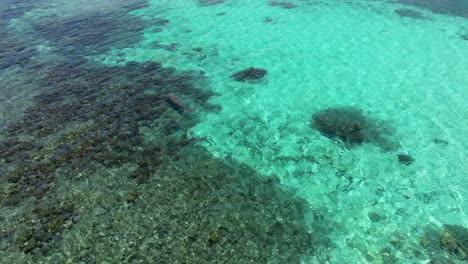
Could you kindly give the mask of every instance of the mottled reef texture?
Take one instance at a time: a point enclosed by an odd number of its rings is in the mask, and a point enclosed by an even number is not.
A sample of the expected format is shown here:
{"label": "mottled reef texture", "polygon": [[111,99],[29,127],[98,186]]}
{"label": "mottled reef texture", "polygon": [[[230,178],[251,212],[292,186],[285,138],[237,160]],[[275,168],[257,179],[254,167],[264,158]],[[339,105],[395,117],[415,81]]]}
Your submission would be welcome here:
{"label": "mottled reef texture", "polygon": [[368,143],[375,144],[385,150],[395,149],[398,145],[390,140],[393,130],[389,124],[384,121],[371,118],[365,115],[363,111],[358,108],[352,107],[337,107],[333,108],[328,108],[313,114],[310,126],[317,130],[323,135],[329,138],[342,140],[341,141],[349,148],[360,145],[363,143]]}
{"label": "mottled reef texture", "polygon": [[429,10],[435,13],[447,15],[458,16],[468,18],[468,1],[464,0],[430,0],[432,1],[424,0],[398,0],[393,2],[397,2],[403,4],[414,6],[428,10]]}
{"label": "mottled reef texture", "polygon": [[264,77],[268,74],[267,70],[260,68],[256,68],[250,67],[243,70],[237,72],[231,75],[230,77],[237,81],[242,82],[251,82],[257,80],[258,80]]}
{"label": "mottled reef texture", "polygon": [[[130,63],[125,66],[106,67],[95,65],[76,59],[48,66],[36,81],[50,88],[34,98],[34,105],[27,110],[23,119],[9,126],[4,138],[0,143],[1,181],[2,188],[0,196],[4,208],[22,207],[29,208],[15,216],[2,218],[2,250],[11,254],[27,254],[22,257],[33,264],[51,255],[63,260],[68,253],[77,262],[91,263],[108,260],[107,256],[116,256],[110,260],[122,263],[152,262],[157,263],[225,263],[230,261],[264,263],[276,259],[277,263],[299,263],[299,256],[312,250],[312,236],[306,229],[302,217],[306,207],[305,202],[282,190],[275,179],[264,179],[240,165],[227,165],[222,161],[213,159],[187,137],[187,130],[197,121],[193,114],[179,114],[167,101],[167,93],[176,94],[192,107],[217,110],[206,102],[212,94],[195,88],[192,83],[202,78],[190,73],[178,73],[157,63]],[[104,192],[107,183],[98,178],[123,167],[129,168],[108,182],[118,182],[114,188],[120,191],[105,193],[109,197],[120,197],[105,205],[105,214],[97,216],[92,214],[97,208],[88,206]],[[99,182],[98,187],[90,191],[83,187],[85,182]],[[74,240],[81,240],[86,245],[94,246],[84,251]],[[148,130],[157,136],[150,141],[143,131]],[[143,240],[150,244],[143,248],[133,247]],[[111,227],[101,228],[108,221],[114,222]],[[121,235],[119,224],[127,231]],[[126,204],[126,211],[122,213],[122,203]],[[60,237],[64,231],[67,237]],[[118,236],[120,243],[114,243]]]}
{"label": "mottled reef texture", "polygon": [[[0,263],[159,263],[299,263],[300,255],[312,253],[315,239],[306,226],[304,216],[309,210],[306,202],[296,197],[293,192],[284,190],[275,178],[266,178],[243,166],[214,159],[188,135],[188,131],[197,121],[196,111],[179,111],[167,100],[170,93],[188,108],[216,111],[220,108],[208,103],[212,93],[198,88],[206,86],[206,78],[194,72],[178,72],[172,68],[164,68],[158,63],[129,63],[123,66],[104,66],[82,58],[116,45],[127,45],[138,40],[142,24],[119,14],[111,13],[100,16],[71,17],[54,24],[46,18],[31,22],[38,41],[46,40],[55,56],[37,56],[35,46],[16,36],[2,25],[0,32],[0,67],[2,84],[20,91],[26,83],[34,83],[34,93],[21,110],[22,114],[5,122],[0,131]],[[170,22],[166,18],[152,21],[162,28]]]}

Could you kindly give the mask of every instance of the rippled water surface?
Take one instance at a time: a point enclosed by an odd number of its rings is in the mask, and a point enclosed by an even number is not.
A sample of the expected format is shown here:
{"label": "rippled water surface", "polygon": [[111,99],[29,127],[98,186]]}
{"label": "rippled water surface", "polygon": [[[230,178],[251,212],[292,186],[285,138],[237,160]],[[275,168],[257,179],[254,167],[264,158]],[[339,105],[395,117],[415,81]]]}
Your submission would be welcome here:
{"label": "rippled water surface", "polygon": [[468,259],[467,146],[468,44],[468,2],[460,0],[336,1],[290,0],[286,1],[248,0],[134,0],[66,1],[62,0],[6,1],[0,4],[0,263],[465,263]]}

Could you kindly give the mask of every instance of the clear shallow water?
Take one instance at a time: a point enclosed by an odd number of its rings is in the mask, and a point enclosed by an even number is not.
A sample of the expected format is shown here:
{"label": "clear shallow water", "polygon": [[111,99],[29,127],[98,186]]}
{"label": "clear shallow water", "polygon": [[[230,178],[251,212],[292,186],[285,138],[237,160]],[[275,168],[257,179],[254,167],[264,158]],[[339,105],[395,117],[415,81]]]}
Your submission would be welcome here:
{"label": "clear shallow water", "polygon": [[[279,178],[278,185],[291,195],[306,202],[305,224],[319,242],[314,243],[314,253],[302,256],[302,263],[419,263],[430,260],[429,254],[420,242],[430,228],[441,229],[443,225],[467,226],[466,136],[468,131],[465,106],[468,83],[468,51],[466,38],[468,23],[462,9],[441,9],[420,1],[393,3],[381,1],[293,1],[294,6],[263,1],[158,1],[148,1],[148,6],[131,12],[131,17],[146,21],[141,39],[133,39],[132,43],[107,43],[103,50],[92,47],[88,53],[78,49],[78,53],[99,65],[111,67],[132,62],[159,62],[166,67],[199,73],[204,77],[193,81],[201,91],[217,93],[210,100],[211,104],[221,106],[218,112],[201,104],[190,95],[177,94],[194,110],[198,121],[186,132],[213,157],[245,166],[272,179]],[[310,126],[312,115],[324,109],[339,106],[356,107],[388,129],[386,140],[377,144],[367,143],[349,149],[342,141],[327,138]],[[30,27],[30,20],[41,16],[47,29],[47,18],[55,9],[35,9],[9,23],[13,30],[38,30]],[[267,69],[268,75],[257,82],[236,82],[230,75],[249,66]],[[55,2],[51,5],[61,12],[61,19],[66,20],[70,14],[83,16],[74,5]],[[146,139],[152,142],[164,137],[155,130],[141,128]],[[103,2],[89,9],[120,10],[124,5]],[[40,42],[44,56],[56,55],[54,41],[47,49],[48,40]],[[398,154],[410,154],[415,161],[407,166],[398,161]],[[61,53],[77,52],[75,45]],[[134,36],[124,34],[125,41]]]}
{"label": "clear shallow water", "polygon": [[[201,121],[192,131],[192,136],[204,138],[203,145],[216,156],[242,162],[267,175],[278,175],[283,185],[297,189],[298,194],[309,202],[311,207],[321,212],[331,226],[326,226],[335,247],[330,252],[332,262],[364,262],[366,255],[376,256],[399,232],[417,239],[425,225],[432,223],[466,225],[466,155],[467,113],[465,108],[468,81],[467,42],[458,36],[468,25],[465,18],[435,14],[425,10],[418,10],[426,19],[399,16],[394,10],[409,7],[382,2],[348,1],[298,2],[296,8],[288,9],[267,5],[265,1],[231,1],[211,7],[200,7],[192,1],[153,1],[150,8],[133,13],[139,17],[165,17],[171,24],[162,32],[147,31],[144,40],[134,47],[112,51],[95,59],[110,64],[125,61],[158,61],[177,68],[204,71],[210,80],[210,88],[220,94],[212,101],[222,106],[222,111],[218,113],[200,111]],[[397,146],[388,152],[371,144],[345,150],[341,144],[325,137],[310,127],[311,115],[319,110],[335,106],[356,106],[371,116],[383,120],[396,131],[390,136]],[[229,77],[232,73],[252,66],[267,69],[269,75],[260,83],[239,83]],[[398,162],[397,153],[410,153],[416,160],[410,167]],[[162,41],[166,44],[177,43],[177,51],[152,48],[155,41]],[[436,144],[433,139],[444,139],[450,144]],[[378,214],[382,219],[375,222],[368,215]],[[200,53],[192,50],[199,47],[204,49]]]}

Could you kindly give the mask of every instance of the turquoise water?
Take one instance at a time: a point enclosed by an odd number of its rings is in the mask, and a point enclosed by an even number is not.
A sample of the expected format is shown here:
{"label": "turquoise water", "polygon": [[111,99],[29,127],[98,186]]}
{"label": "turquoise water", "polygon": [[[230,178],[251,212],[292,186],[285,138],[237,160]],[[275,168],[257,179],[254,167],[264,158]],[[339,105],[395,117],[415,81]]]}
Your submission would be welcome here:
{"label": "turquoise water", "polygon": [[[55,61],[76,53],[78,57],[101,67],[123,67],[132,63],[158,62],[164,67],[199,76],[190,82],[197,90],[185,93],[180,83],[173,84],[176,90],[160,91],[158,87],[144,91],[149,95],[171,92],[183,103],[175,106],[187,110],[174,120],[195,116],[183,133],[204,155],[246,168],[271,180],[291,197],[305,203],[299,222],[315,238],[312,251],[303,251],[299,261],[274,256],[267,260],[257,260],[253,263],[427,263],[464,263],[468,251],[459,250],[443,251],[448,247],[438,238],[431,238],[430,231],[439,232],[449,225],[467,228],[467,138],[468,130],[466,102],[468,93],[468,8],[464,2],[452,1],[445,4],[430,4],[424,1],[291,1],[283,2],[240,0],[214,1],[150,0],[139,9],[124,12],[128,21],[143,20],[138,38],[128,33],[118,33],[128,42],[115,40],[92,46],[58,49],[54,39],[43,40],[35,38],[37,57]],[[376,131],[381,131],[379,137],[355,145],[327,135],[314,128],[312,117],[326,108],[359,109]],[[95,12],[116,12],[126,7],[124,1],[109,3],[105,1],[91,4],[54,1],[49,6],[34,9],[9,20],[9,28],[12,32],[37,31],[29,21],[40,18],[45,26],[58,17],[62,20]],[[266,69],[267,75],[257,80],[244,82],[236,80],[230,75],[250,67]],[[169,137],[158,130],[139,122],[139,132],[147,142],[157,142]],[[44,88],[39,87],[14,100],[28,102]],[[16,69],[8,67],[0,77],[7,80]],[[410,155],[412,162],[405,163],[398,155]],[[219,260],[212,263],[247,263],[233,260]],[[60,45],[64,46],[76,40],[61,39]],[[205,102],[199,102],[203,93],[210,93]],[[210,242],[219,236],[210,234]],[[168,263],[178,263],[175,256]]]}
{"label": "turquoise water", "polygon": [[[308,201],[311,207],[324,213],[333,226],[329,226],[330,237],[338,246],[329,253],[336,263],[364,261],[365,254],[376,255],[392,240],[396,232],[416,237],[422,226],[430,223],[466,225],[466,147],[467,123],[466,100],[468,80],[467,43],[456,35],[468,25],[466,18],[438,15],[422,10],[427,19],[400,17],[394,10],[403,6],[381,2],[348,1],[300,2],[296,8],[288,9],[269,6],[265,1],[233,1],[210,7],[201,7],[190,1],[151,1],[151,7],[133,13],[144,18],[163,17],[170,20],[170,26],[162,32],[153,33],[152,28],[145,32],[145,39],[133,47],[113,50],[95,59],[107,64],[130,61],[158,61],[180,69],[204,71],[210,80],[210,88],[220,94],[212,100],[223,107],[220,113],[212,113],[199,109],[202,121],[190,132],[193,137],[205,138],[201,144],[217,157],[234,159],[268,175],[279,175],[284,186],[293,188]],[[391,139],[399,146],[386,152],[371,143],[348,151],[339,143],[323,136],[309,126],[312,113],[331,106],[354,106],[362,109],[371,116],[383,120],[395,129]],[[268,69],[268,76],[259,84],[239,83],[229,77],[233,72],[253,66]],[[410,166],[404,166],[395,158],[399,152],[410,153],[417,161]],[[152,48],[152,42],[161,40],[166,44],[178,43],[176,52]],[[369,217],[370,213],[378,215],[383,219],[374,223]],[[446,140],[449,144],[435,144],[435,138]],[[427,195],[431,197],[430,203],[420,198]],[[199,47],[204,49],[199,53],[192,50]],[[355,246],[349,248],[350,240]]]}

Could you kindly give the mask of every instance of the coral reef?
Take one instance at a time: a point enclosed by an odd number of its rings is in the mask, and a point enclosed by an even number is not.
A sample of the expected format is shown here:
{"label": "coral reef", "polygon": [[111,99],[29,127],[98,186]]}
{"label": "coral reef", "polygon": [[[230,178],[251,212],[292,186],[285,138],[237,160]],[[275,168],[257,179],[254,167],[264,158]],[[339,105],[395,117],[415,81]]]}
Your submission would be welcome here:
{"label": "coral reef", "polygon": [[58,232],[71,227],[73,223],[73,217],[75,214],[74,206],[65,204],[51,205],[44,205],[40,204],[35,207],[32,212],[23,216],[21,223],[17,223],[17,228],[14,235],[15,237],[14,241],[17,247],[22,251],[26,253],[39,250]]}
{"label": "coral reef", "polygon": [[31,58],[38,52],[33,48],[29,46],[28,47],[28,43],[18,38],[11,36],[11,33],[7,30],[5,25],[0,21],[0,47],[1,45],[0,54],[0,71],[13,65],[23,66],[31,62]]}
{"label": "coral reef", "polygon": [[104,15],[100,12],[92,12],[85,15],[73,16],[62,19],[58,19],[54,16],[50,17],[45,17],[33,23],[34,32],[36,36],[46,40],[53,44],[56,51],[65,55],[90,55],[103,53],[111,47],[119,48],[130,46],[139,40],[141,35],[141,31],[149,25],[164,27],[169,21],[166,19],[160,18],[156,18],[146,21],[141,20],[129,15],[128,12],[135,9],[144,8],[148,6],[144,0],[137,3],[133,2],[124,8],[118,9]]}
{"label": "coral reef", "polygon": [[449,225],[447,224],[441,227],[427,227],[423,236],[420,241],[420,245],[426,250],[431,259],[431,263],[452,263],[456,264],[461,263],[465,263],[468,258],[468,229],[465,227],[457,225]]}
{"label": "coral reef", "polygon": [[411,165],[414,161],[415,161],[413,157],[407,154],[398,154],[398,161],[403,164],[407,166]]}
{"label": "coral reef", "polygon": [[[283,190],[277,179],[267,179],[247,168],[243,168],[238,164],[227,164],[221,160],[211,158],[202,148],[192,146],[181,149],[183,158],[162,163],[146,184],[136,185],[136,189],[120,194],[127,205],[122,208],[121,203],[110,194],[92,192],[97,198],[89,199],[89,210],[101,205],[102,211],[113,213],[100,215],[101,220],[84,221],[74,225],[75,232],[65,241],[63,247],[68,249],[76,262],[102,261],[107,256],[113,256],[111,262],[117,262],[121,259],[125,259],[124,263],[249,263],[299,263],[302,255],[312,254],[318,234],[312,234],[308,229],[303,216],[309,209],[306,202],[294,196],[292,192]],[[124,178],[117,177],[107,181],[96,179],[100,189],[123,190],[121,182]],[[83,250],[74,241],[79,239],[84,240],[84,245],[93,245],[92,249]],[[102,200],[108,201],[102,206]]]}
{"label": "coral reef", "polygon": [[[11,205],[27,197],[41,197],[47,192],[58,168],[65,168],[71,172],[78,170],[84,165],[95,161],[111,167],[123,162],[142,159],[142,154],[134,150],[142,141],[138,136],[140,124],[150,125],[166,112],[171,110],[166,101],[165,94],[176,89],[191,95],[195,101],[205,101],[210,95],[194,89],[188,84],[193,77],[186,75],[174,76],[174,69],[164,69],[158,63],[132,64],[123,67],[101,68],[76,67],[74,60],[73,65],[58,65],[50,69],[41,80],[44,86],[53,86],[57,88],[36,97],[36,104],[27,111],[23,120],[11,125],[8,129],[10,137],[0,143],[2,147],[0,154],[9,170],[4,171],[7,181],[22,186],[7,200]],[[75,135],[61,131],[62,127],[72,127],[80,122],[86,122],[91,120],[93,124],[80,131],[74,131]],[[69,71],[81,77],[77,80],[65,78]],[[52,136],[55,143],[46,145],[42,138]],[[29,136],[35,137],[37,140],[20,140]],[[159,93],[145,94],[149,90],[157,90]],[[167,132],[171,134],[174,130],[169,125]],[[72,97],[73,103],[66,99]]]}
{"label": "coral reef", "polygon": [[451,253],[454,254],[463,260],[468,260],[468,229],[461,226],[451,225],[445,225],[443,230],[440,236],[440,244],[442,248]]}
{"label": "coral reef", "polygon": [[[142,27],[140,22],[128,21],[127,32],[115,23],[126,21],[121,17],[114,21],[105,15],[98,17],[90,15],[81,21],[74,17],[50,24],[50,17],[33,22],[38,36],[49,41],[61,56],[31,60],[31,50],[5,33],[5,38],[0,40],[8,49],[2,52],[2,69],[17,64],[19,73],[11,78],[34,76],[34,83],[40,87],[21,117],[8,123],[0,134],[0,212],[0,263],[7,263],[79,263],[223,263],[299,263],[301,256],[311,254],[315,239],[305,222],[304,215],[308,209],[306,202],[294,196],[293,192],[282,189],[279,181],[273,178],[268,180],[240,164],[230,164],[214,159],[188,135],[188,131],[197,121],[197,115],[181,115],[173,104],[213,111],[220,109],[207,101],[214,93],[199,89],[194,83],[204,83],[206,77],[196,72],[180,72],[153,62],[131,63],[120,66],[105,66],[83,59],[87,55],[94,54],[118,43],[125,45],[136,39]],[[243,78],[248,79],[266,75],[261,70]],[[24,62],[12,61],[16,55],[21,56],[24,49]],[[169,93],[183,99],[168,102]],[[170,21],[161,19],[156,23],[160,28]],[[88,35],[90,27],[95,31]],[[121,16],[115,13],[108,16]]]}
{"label": "coral reef", "polygon": [[365,130],[368,126],[366,119],[360,110],[352,108],[328,108],[313,115],[311,125],[327,137],[332,138],[336,137],[347,143],[354,144],[360,144],[364,142],[365,138]]}
{"label": "coral reef", "polygon": [[230,77],[240,82],[248,82],[260,79],[267,75],[267,71],[265,69],[249,67],[249,68],[242,70],[231,75]]}
{"label": "coral reef", "polygon": [[360,109],[351,107],[338,107],[334,108],[330,108],[317,112],[312,116],[311,127],[315,128],[323,135],[329,138],[337,138],[344,142],[348,148],[365,143],[372,143],[378,145],[384,149],[390,149],[395,148],[395,144],[389,140],[391,129],[381,121],[370,118],[364,115]]}

